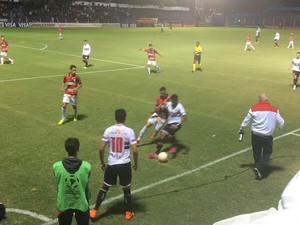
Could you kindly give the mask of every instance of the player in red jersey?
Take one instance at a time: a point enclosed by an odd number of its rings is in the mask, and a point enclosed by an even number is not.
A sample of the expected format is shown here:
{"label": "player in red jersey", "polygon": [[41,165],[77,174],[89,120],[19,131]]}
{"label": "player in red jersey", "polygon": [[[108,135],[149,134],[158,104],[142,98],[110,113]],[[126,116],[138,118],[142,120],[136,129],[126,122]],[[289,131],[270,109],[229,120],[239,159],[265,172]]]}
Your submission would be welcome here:
{"label": "player in red jersey", "polygon": [[60,125],[64,123],[66,119],[66,115],[65,114],[67,105],[71,102],[74,110],[74,121],[77,121],[78,117],[77,110],[77,99],[78,89],[82,87],[82,83],[79,75],[76,74],[76,66],[71,64],[70,68],[70,72],[65,75],[61,86],[61,91],[64,92],[62,103],[61,113],[62,117],[60,121],[57,123]]}
{"label": "player in red jersey", "polygon": [[6,59],[8,59],[12,65],[14,62],[14,60],[8,57],[8,53],[7,55],[9,45],[7,41],[6,41],[4,36],[1,36],[0,47],[1,45],[1,65],[3,65]]}
{"label": "player in red jersey", "polygon": [[148,57],[147,65],[147,69],[149,76],[151,72],[150,68],[151,66],[151,65],[155,67],[159,73],[160,69],[161,68],[157,65],[156,58],[156,54],[157,54],[162,57],[162,55],[154,49],[153,50],[153,45],[151,44],[149,44],[149,48],[147,49],[139,49],[137,50],[144,51],[146,52]]}
{"label": "player in red jersey", "polygon": [[61,25],[59,25],[58,28],[58,32],[59,40],[63,40],[63,29]]}
{"label": "player in red jersey", "polygon": [[165,123],[167,118],[168,118],[168,112],[165,106],[166,103],[170,101],[170,98],[165,87],[161,87],[159,90],[160,94],[161,95],[157,96],[155,104],[155,110],[154,112],[147,121],[143,128],[141,130],[137,139],[137,143],[139,143],[141,139],[146,132],[148,128],[149,128],[153,125],[155,125],[155,129],[153,133],[150,135],[151,139],[154,139],[159,131]]}
{"label": "player in red jersey", "polygon": [[289,48],[294,49],[294,43],[295,37],[293,33],[291,33],[290,38],[289,45],[286,47]]}
{"label": "player in red jersey", "polygon": [[251,37],[249,33],[248,33],[246,37],[246,42],[245,46],[244,51],[251,50],[251,47],[255,52],[255,48],[254,47],[251,43]]}

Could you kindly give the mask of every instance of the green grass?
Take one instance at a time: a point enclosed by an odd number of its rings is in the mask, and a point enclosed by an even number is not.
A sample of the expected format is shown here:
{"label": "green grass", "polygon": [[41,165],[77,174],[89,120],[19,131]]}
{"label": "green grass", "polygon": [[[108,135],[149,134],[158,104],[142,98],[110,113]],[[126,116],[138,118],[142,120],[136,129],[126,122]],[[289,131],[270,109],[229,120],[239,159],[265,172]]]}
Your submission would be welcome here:
{"label": "green grass", "polygon": [[[255,103],[260,92],[267,92],[270,98],[270,102],[279,107],[286,124],[284,129],[275,133],[275,137],[299,128],[299,92],[292,90],[291,71],[288,70],[291,59],[295,56],[296,50],[286,49],[290,30],[281,31],[281,46],[277,50],[273,46],[273,37],[276,30],[262,30],[261,42],[256,44],[257,52],[244,52],[245,37],[249,31],[254,38],[255,29],[229,28],[173,28],[173,34],[168,33],[160,34],[158,28],[86,29],[65,28],[64,41],[59,41],[56,29],[1,29],[1,34],[5,35],[10,44],[9,55],[16,60],[14,65],[5,65],[0,67],[0,96],[1,125],[0,148],[1,153],[0,174],[0,200],[9,208],[16,208],[33,212],[55,219],[56,215],[56,187],[52,172],[52,164],[65,156],[64,141],[67,137],[76,136],[81,140],[80,158],[89,161],[92,165],[92,175],[90,181],[92,195],[91,204],[94,204],[99,189],[103,180],[103,173],[100,169],[98,154],[98,146],[105,128],[115,123],[113,113],[116,108],[125,108],[128,113],[126,124],[134,129],[137,136],[153,109],[155,99],[161,86],[166,86],[170,94],[177,93],[188,114],[188,120],[176,137],[182,145],[182,150],[165,164],[147,158],[147,154],[155,149],[155,144],[148,139],[151,130],[146,134],[139,149],[139,169],[133,176],[132,190],[139,190],[144,187],[148,188],[133,194],[133,204],[136,215],[131,224],[147,225],[192,224],[208,225],[225,218],[239,214],[263,210],[277,206],[281,193],[288,182],[299,169],[299,151],[300,137],[293,135],[289,135],[274,141],[274,151],[271,163],[273,171],[268,178],[260,182],[254,180],[254,175],[249,166],[253,162],[251,150],[186,175],[168,181],[167,179],[202,166],[215,160],[220,159],[250,146],[250,129],[248,128],[243,142],[239,144],[237,131],[250,106]],[[60,86],[64,74],[68,72],[71,64],[76,64],[83,83],[79,96],[79,121],[58,126],[62,96]],[[93,224],[126,224],[123,213],[122,197],[102,206],[100,210],[101,219]],[[157,59],[162,71],[148,77],[144,66],[146,62],[146,54],[136,49],[147,47],[150,42],[164,56]],[[2,225],[41,225],[43,221],[9,211]],[[191,73],[194,44],[198,39],[203,47],[203,72]],[[93,46],[90,63],[94,65],[86,70],[82,70],[81,51],[84,38]],[[108,191],[107,200],[123,194],[121,188],[115,188]],[[72,116],[72,109],[68,105],[67,114]],[[148,187],[166,179],[167,182]],[[163,147],[168,148],[168,143]]]}

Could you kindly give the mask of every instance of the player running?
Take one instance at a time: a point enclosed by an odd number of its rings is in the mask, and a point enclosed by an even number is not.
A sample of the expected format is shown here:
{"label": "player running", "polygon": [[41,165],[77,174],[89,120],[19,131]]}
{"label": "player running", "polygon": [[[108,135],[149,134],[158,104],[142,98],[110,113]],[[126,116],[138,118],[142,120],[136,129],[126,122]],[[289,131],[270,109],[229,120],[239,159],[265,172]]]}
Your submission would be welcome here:
{"label": "player running", "polygon": [[244,51],[251,50],[251,47],[255,52],[255,48],[254,47],[251,43],[251,37],[249,33],[248,33],[246,37],[246,42],[245,46]]}
{"label": "player running", "polygon": [[149,48],[147,49],[137,49],[140,51],[144,51],[146,52],[148,57],[147,66],[147,71],[150,76],[151,72],[151,65],[156,68],[157,71],[160,72],[160,68],[157,64],[156,59],[156,54],[157,54],[162,57],[162,56],[159,52],[154,49],[153,50],[153,45],[151,44],[149,44]]}
{"label": "player running", "polygon": [[4,65],[5,60],[8,59],[12,65],[14,62],[14,60],[8,57],[8,49],[9,45],[7,41],[6,41],[4,36],[1,36],[0,47],[1,45],[1,54],[0,52],[1,60],[1,65]]}
{"label": "player running", "polygon": [[156,99],[155,106],[155,110],[154,112],[147,121],[145,125],[141,130],[137,139],[137,143],[140,143],[141,139],[146,132],[152,125],[156,127],[155,128],[154,132],[150,135],[151,139],[154,139],[159,131],[165,123],[168,116],[168,112],[166,107],[166,103],[170,101],[170,98],[165,87],[161,87],[159,90],[160,94]]}
{"label": "player running", "polygon": [[61,91],[64,92],[62,103],[61,114],[62,118],[61,119],[58,123],[58,125],[62,125],[65,122],[66,118],[66,108],[67,106],[71,101],[74,112],[74,116],[73,121],[77,122],[78,117],[77,110],[77,101],[78,89],[82,87],[82,84],[80,76],[76,74],[76,66],[71,64],[70,68],[70,72],[65,75],[63,79],[63,81],[61,85]]}
{"label": "player running", "polygon": [[[194,71],[198,70],[202,71],[201,54],[202,56],[202,47],[200,46],[200,42],[198,41],[197,40],[193,54],[193,65],[192,72],[196,72]],[[196,68],[196,63],[198,64],[198,68]]]}
{"label": "player running", "polygon": [[300,73],[300,52],[298,52],[297,51],[296,56],[293,60],[292,58],[291,68],[292,66],[293,82],[293,90],[296,90],[299,77]]}
{"label": "player running", "polygon": [[289,48],[294,49],[294,43],[295,37],[293,33],[291,33],[290,38],[289,45],[286,47]]}

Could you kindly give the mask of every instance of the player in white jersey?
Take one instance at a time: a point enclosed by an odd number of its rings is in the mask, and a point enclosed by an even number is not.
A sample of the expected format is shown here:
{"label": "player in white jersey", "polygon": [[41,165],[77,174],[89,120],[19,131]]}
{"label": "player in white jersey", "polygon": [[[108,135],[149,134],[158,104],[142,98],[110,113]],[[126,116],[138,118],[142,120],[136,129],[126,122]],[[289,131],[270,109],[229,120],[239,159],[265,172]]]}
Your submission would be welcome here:
{"label": "player in white jersey", "polygon": [[[165,139],[170,136],[174,136],[177,131],[179,131],[182,125],[186,120],[187,118],[185,110],[182,104],[178,102],[178,95],[174,94],[171,97],[171,102],[168,102],[166,105],[168,112],[168,118],[167,125],[162,129],[158,142],[156,146],[156,151],[152,153],[149,153],[148,157],[151,158],[157,158],[163,146],[164,142]],[[170,148],[169,154],[170,153],[176,153],[175,143],[173,143],[174,148]]]}
{"label": "player in white jersey", "polygon": [[278,31],[275,33],[274,42],[274,47],[277,48],[279,47],[280,34]]}
{"label": "player in white jersey", "polygon": [[292,59],[291,68],[292,68],[293,80],[293,90],[296,90],[299,76],[300,74],[300,52],[297,52],[296,54],[296,58]]}
{"label": "player in white jersey", "polygon": [[85,64],[84,69],[86,69],[89,65],[89,63],[88,62],[91,51],[91,47],[88,43],[87,40],[84,40],[84,42],[82,54],[82,59]]}
{"label": "player in white jersey", "polygon": [[[126,111],[123,109],[119,109],[115,111],[115,116],[116,124],[106,129],[103,136],[100,144],[99,151],[101,167],[105,172],[103,185],[98,195],[94,209],[90,210],[90,216],[92,219],[96,218],[97,211],[101,204],[103,202],[110,187],[117,185],[117,179],[119,176],[119,185],[123,188],[125,208],[126,213],[124,218],[129,221],[134,215],[131,205],[131,191],[130,187],[131,185],[132,173],[130,155],[130,151],[132,151],[133,155],[134,162],[133,166],[133,170],[137,170],[137,162],[138,158],[137,145],[133,129],[129,128],[124,125],[126,118]],[[109,155],[107,165],[107,167],[104,161],[104,151],[108,143],[109,147]]]}
{"label": "player in white jersey", "polygon": [[255,39],[256,37],[255,43],[259,43],[261,29],[259,28],[261,27],[257,27],[255,34]]}

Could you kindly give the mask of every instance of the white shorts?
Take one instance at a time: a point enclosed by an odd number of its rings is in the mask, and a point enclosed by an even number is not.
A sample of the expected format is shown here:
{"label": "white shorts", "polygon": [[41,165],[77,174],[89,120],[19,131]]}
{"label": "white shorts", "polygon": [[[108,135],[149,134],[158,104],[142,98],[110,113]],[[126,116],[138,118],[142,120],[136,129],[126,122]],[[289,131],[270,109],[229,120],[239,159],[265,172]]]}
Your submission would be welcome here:
{"label": "white shorts", "polygon": [[77,95],[64,94],[63,99],[63,103],[70,103],[71,101],[72,105],[76,105],[77,101]]}
{"label": "white shorts", "polygon": [[148,60],[147,65],[150,66],[151,65],[156,66],[156,64],[157,66],[156,61]]}
{"label": "white shorts", "polygon": [[157,113],[153,113],[148,120],[148,122],[152,124],[153,125],[155,125],[155,129],[158,130],[165,124],[166,120],[166,119],[160,117]]}
{"label": "white shorts", "polygon": [[6,57],[7,57],[7,52],[5,52],[1,51],[1,56]]}
{"label": "white shorts", "polygon": [[251,46],[251,42],[249,41],[247,41],[246,44],[247,46]]}

